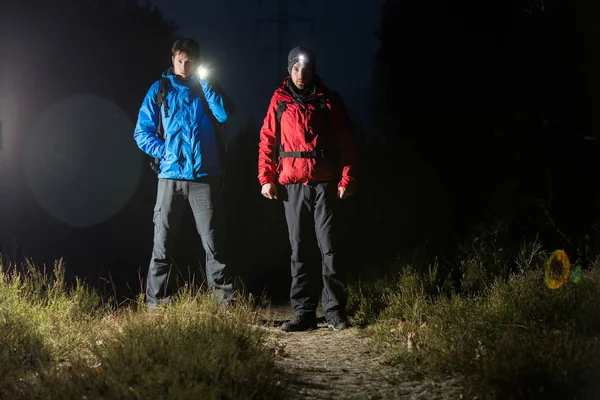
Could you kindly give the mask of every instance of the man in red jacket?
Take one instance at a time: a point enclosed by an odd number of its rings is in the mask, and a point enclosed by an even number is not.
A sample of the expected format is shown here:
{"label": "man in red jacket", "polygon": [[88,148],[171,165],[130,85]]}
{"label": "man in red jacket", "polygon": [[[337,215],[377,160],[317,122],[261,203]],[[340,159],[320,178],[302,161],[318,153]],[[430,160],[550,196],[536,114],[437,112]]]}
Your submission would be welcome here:
{"label": "man in red jacket", "polygon": [[[290,296],[295,315],[291,320],[284,323],[280,329],[288,332],[309,330],[317,328],[316,311],[321,280],[323,282],[322,305],[329,329],[338,331],[346,328],[347,279],[344,266],[340,265],[336,223],[338,203],[352,194],[356,185],[356,136],[343,101],[337,94],[329,90],[315,73],[315,57],[311,50],[303,47],[296,47],[288,54],[288,76],[273,94],[260,134],[258,166],[258,178],[262,188],[262,195],[269,199],[283,198],[291,248],[291,270],[292,280]],[[313,250],[315,238],[321,253],[321,260],[314,260],[310,255]],[[278,193],[277,182],[281,186]]]}

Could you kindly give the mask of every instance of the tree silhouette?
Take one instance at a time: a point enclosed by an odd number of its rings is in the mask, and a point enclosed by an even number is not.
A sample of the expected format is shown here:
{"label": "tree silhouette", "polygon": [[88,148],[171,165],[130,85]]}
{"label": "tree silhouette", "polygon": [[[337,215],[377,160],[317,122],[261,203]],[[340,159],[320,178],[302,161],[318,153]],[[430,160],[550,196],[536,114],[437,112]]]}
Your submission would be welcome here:
{"label": "tree silhouette", "polygon": [[[586,2],[544,1],[481,2],[436,0],[425,3],[411,0],[403,2],[388,0],[382,8],[382,23],[379,35],[381,47],[377,55],[375,77],[379,99],[373,111],[375,125],[386,137],[384,169],[389,181],[398,182],[416,171],[408,171],[397,155],[407,148],[423,161],[443,190],[444,204],[448,209],[449,227],[446,242],[450,247],[472,234],[477,226],[497,218],[514,227],[514,240],[539,232],[551,245],[568,245],[558,231],[577,236],[589,226],[590,202],[574,201],[569,186],[576,182],[583,191],[591,186],[589,171],[591,157],[580,137],[583,130],[583,85],[577,79],[583,46],[575,33],[575,10],[581,10]],[[391,203],[384,209],[393,210],[403,205]],[[549,223],[548,214],[555,224]]]}
{"label": "tree silhouette", "polygon": [[[85,93],[103,97],[117,104],[135,122],[140,104],[150,85],[158,79],[170,62],[170,48],[177,28],[173,23],[166,21],[161,11],[147,4],[141,5],[136,0],[59,0],[52,2],[29,0],[4,0],[0,14],[0,29],[3,39],[1,52],[6,55],[2,65],[10,71],[10,76],[2,76],[2,88],[17,88],[10,92],[12,104],[16,105],[20,112],[15,115],[18,141],[15,151],[21,155],[33,120],[50,105],[72,95]],[[64,257],[71,267],[68,271],[76,275],[93,277],[106,277],[109,269],[117,275],[115,279],[137,275],[137,268],[146,266],[150,254],[152,235],[152,209],[155,198],[156,178],[144,159],[143,177],[133,197],[121,212],[106,223],[87,229],[70,228],[59,223],[43,212],[32,198],[24,184],[17,188],[18,208],[13,211],[13,219],[3,226],[1,240],[10,237],[16,238],[17,245],[26,244],[22,249],[27,256],[50,264],[54,258]],[[23,168],[14,168],[12,173],[19,175],[16,180],[24,183]]]}
{"label": "tree silhouette", "polygon": [[240,130],[230,148],[228,157],[225,195],[227,209],[230,250],[232,265],[248,289],[255,294],[267,293],[273,300],[287,300],[290,282],[289,261],[289,243],[282,201],[269,201],[260,194],[261,189],[257,177],[259,133],[261,126],[250,118],[244,127]]}

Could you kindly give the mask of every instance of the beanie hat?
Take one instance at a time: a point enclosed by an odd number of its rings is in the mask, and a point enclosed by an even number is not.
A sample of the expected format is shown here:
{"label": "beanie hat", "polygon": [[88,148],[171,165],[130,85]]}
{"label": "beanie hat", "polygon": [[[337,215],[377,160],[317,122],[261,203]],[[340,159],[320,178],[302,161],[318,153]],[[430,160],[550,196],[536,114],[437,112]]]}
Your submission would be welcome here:
{"label": "beanie hat", "polygon": [[287,60],[288,61],[287,66],[288,72],[291,73],[292,66],[298,62],[305,63],[311,65],[314,72],[315,68],[315,57],[313,53],[310,49],[301,46],[297,46],[289,52]]}

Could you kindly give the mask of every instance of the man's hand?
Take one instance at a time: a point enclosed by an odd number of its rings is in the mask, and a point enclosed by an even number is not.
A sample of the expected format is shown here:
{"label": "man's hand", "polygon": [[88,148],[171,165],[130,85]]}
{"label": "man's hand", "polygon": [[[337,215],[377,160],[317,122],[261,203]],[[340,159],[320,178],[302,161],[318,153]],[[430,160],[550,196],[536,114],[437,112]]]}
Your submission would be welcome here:
{"label": "man's hand", "polygon": [[349,188],[338,186],[337,194],[337,198],[340,199],[346,199],[351,196],[355,193],[355,188],[352,186]]}
{"label": "man's hand", "polygon": [[263,185],[262,184],[261,194],[268,199],[277,199],[277,188],[274,183],[267,183]]}

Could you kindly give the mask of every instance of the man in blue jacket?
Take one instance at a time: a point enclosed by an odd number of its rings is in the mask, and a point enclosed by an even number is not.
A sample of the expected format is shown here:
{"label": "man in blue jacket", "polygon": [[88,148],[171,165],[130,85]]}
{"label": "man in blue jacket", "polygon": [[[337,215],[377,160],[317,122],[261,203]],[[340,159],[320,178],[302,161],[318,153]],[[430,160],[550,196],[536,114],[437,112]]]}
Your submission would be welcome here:
{"label": "man in blue jacket", "polygon": [[[142,151],[160,161],[157,196],[154,211],[154,244],[147,278],[146,301],[150,308],[169,301],[171,295],[167,289],[167,280],[173,263],[171,254],[176,236],[185,208],[189,205],[193,212],[196,227],[206,253],[206,273],[208,286],[225,302],[233,300],[233,289],[231,279],[227,272],[225,256],[224,219],[221,196],[221,164],[217,134],[214,122],[222,123],[227,120],[228,114],[223,96],[213,89],[209,82],[197,76],[199,45],[194,39],[177,39],[172,48],[172,66],[163,76],[164,101],[160,102],[159,90],[161,80],[155,82],[146,94],[139,112],[134,134],[135,141]],[[164,141],[157,136],[159,122],[163,127]]]}

